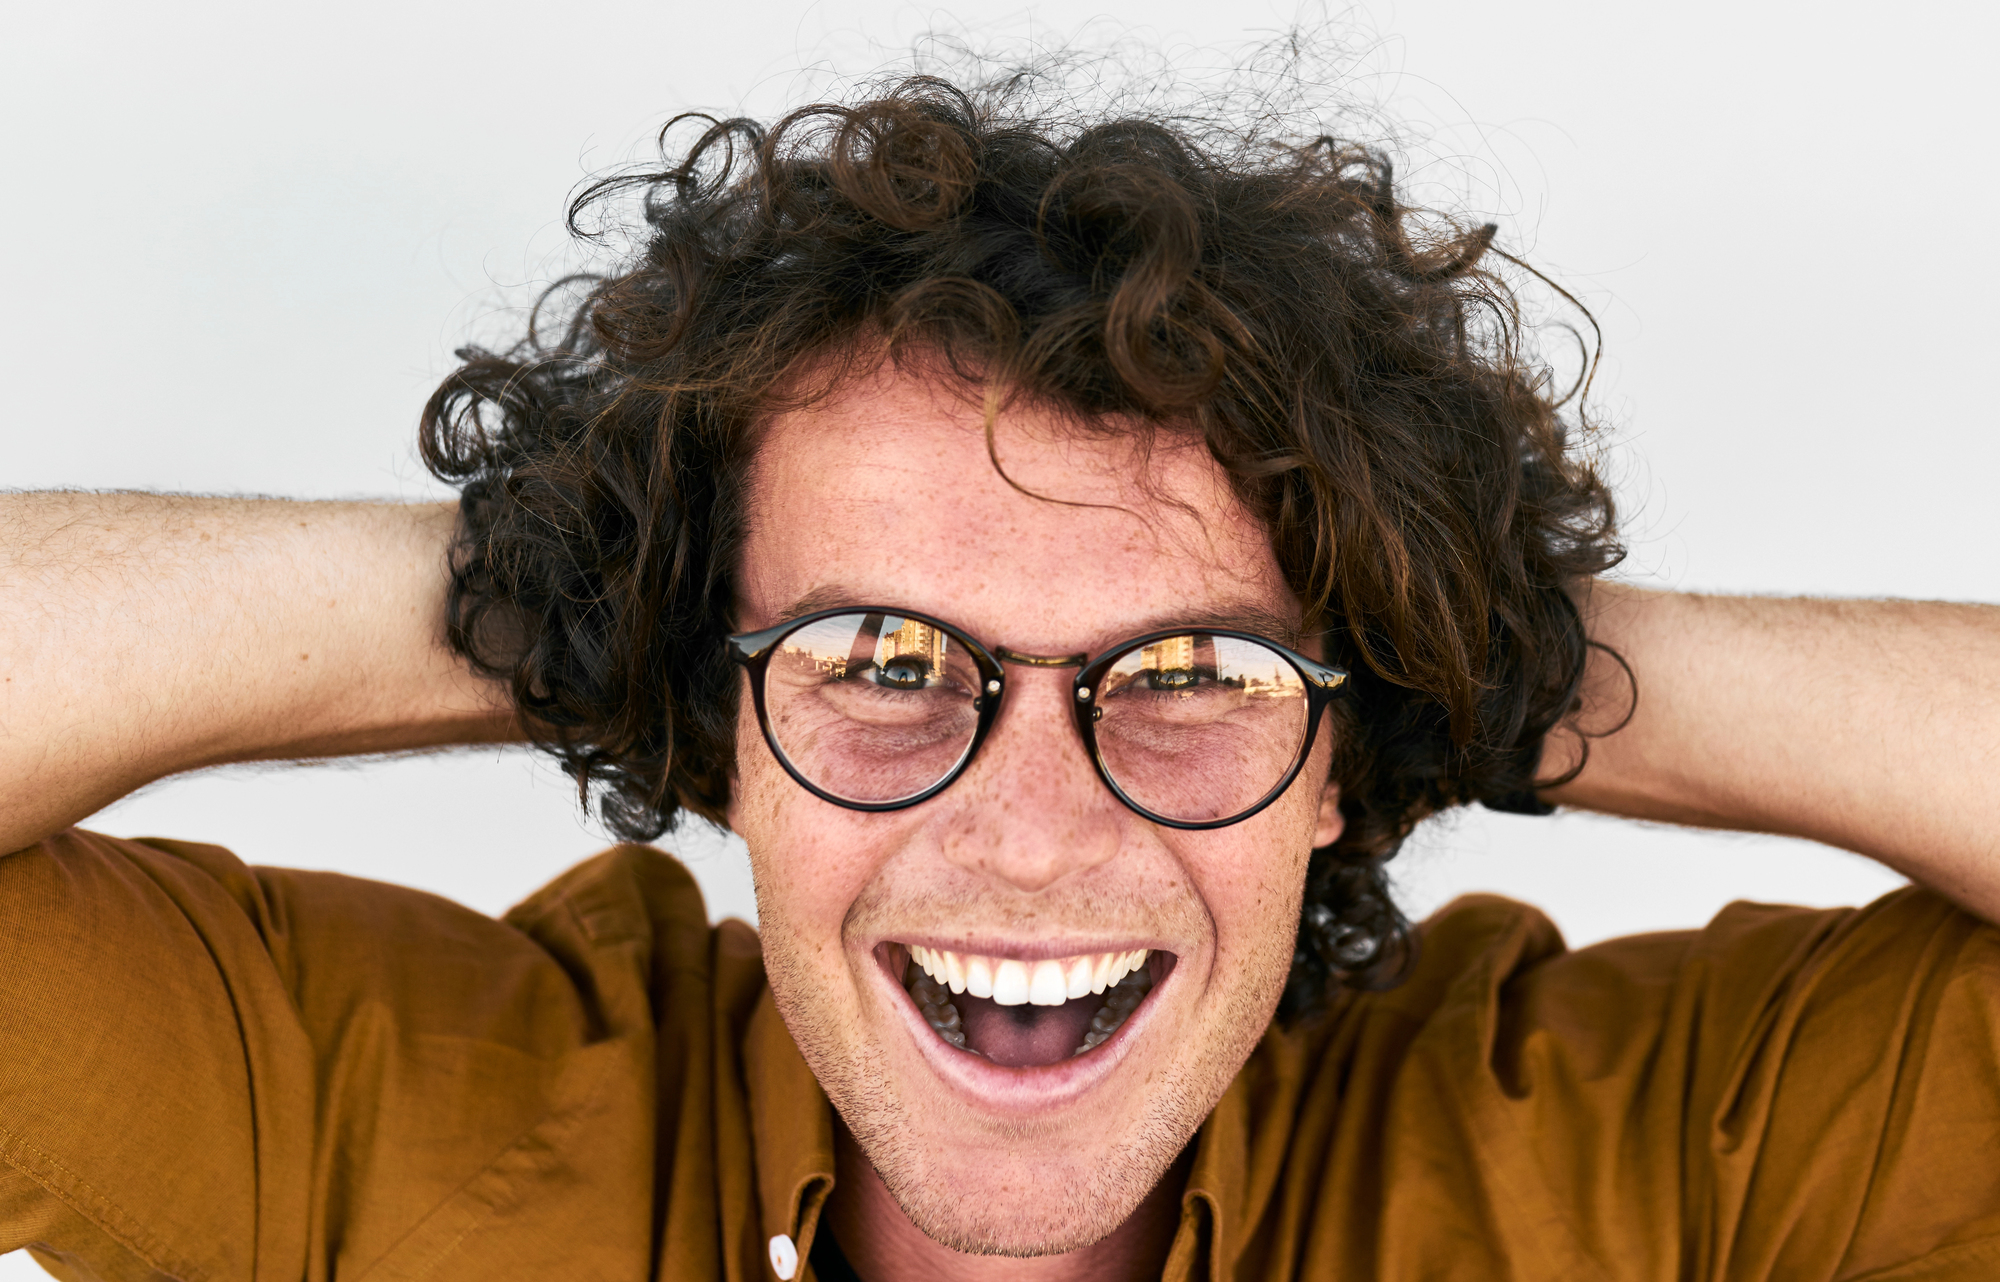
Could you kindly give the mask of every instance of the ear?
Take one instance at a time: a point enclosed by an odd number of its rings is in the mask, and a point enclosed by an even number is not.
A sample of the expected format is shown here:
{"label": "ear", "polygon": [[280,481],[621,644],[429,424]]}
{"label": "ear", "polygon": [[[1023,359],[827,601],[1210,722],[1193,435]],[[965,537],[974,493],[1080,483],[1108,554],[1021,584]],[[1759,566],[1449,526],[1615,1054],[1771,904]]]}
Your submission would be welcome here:
{"label": "ear", "polygon": [[1340,790],[1336,782],[1329,780],[1321,793],[1312,845],[1312,849],[1319,849],[1332,844],[1344,832],[1345,820],[1339,808]]}

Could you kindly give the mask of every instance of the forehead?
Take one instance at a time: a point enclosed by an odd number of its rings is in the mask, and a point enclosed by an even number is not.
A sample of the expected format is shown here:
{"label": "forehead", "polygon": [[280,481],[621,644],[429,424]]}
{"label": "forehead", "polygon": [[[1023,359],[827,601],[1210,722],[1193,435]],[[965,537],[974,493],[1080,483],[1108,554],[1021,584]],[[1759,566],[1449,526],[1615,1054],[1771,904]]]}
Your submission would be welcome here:
{"label": "forehead", "polygon": [[886,366],[810,407],[779,415],[766,427],[749,480],[747,535],[739,577],[739,625],[762,628],[806,607],[844,604],[901,606],[936,614],[996,644],[1049,652],[1084,650],[1153,626],[1208,620],[1289,632],[1299,616],[1261,525],[1236,498],[1226,476],[1198,440],[1165,430],[1153,435],[1085,430],[1046,409],[1025,405],[1000,411],[989,446],[980,404],[921,377]]}

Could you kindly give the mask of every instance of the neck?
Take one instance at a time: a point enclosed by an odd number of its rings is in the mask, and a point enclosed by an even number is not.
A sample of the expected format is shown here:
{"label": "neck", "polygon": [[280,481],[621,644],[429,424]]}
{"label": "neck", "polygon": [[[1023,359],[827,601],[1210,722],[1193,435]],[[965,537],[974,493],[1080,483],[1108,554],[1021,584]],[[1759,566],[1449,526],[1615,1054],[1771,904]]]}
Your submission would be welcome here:
{"label": "neck", "polygon": [[1065,1254],[1026,1258],[968,1255],[943,1246],[922,1233],[907,1219],[844,1125],[835,1120],[836,1185],[823,1212],[823,1225],[831,1228],[843,1254],[863,1282],[985,1282],[988,1278],[1017,1282],[1157,1282],[1165,1266],[1179,1222],[1180,1197],[1192,1157],[1192,1144],[1118,1230],[1094,1244]]}

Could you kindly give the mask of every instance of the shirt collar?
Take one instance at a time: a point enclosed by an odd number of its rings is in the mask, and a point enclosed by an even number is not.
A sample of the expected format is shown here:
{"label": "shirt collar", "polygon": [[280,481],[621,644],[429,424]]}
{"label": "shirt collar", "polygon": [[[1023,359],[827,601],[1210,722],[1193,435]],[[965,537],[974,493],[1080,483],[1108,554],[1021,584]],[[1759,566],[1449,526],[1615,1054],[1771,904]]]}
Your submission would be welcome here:
{"label": "shirt collar", "polygon": [[830,1104],[783,1023],[767,987],[753,1013],[744,1038],[743,1058],[749,1102],[763,1240],[783,1233],[794,1241],[801,1261],[808,1256],[819,1215],[834,1182],[833,1116]]}
{"label": "shirt collar", "polygon": [[1182,1217],[1164,1277],[1174,1282],[1184,1279],[1222,1279],[1232,1276],[1235,1255],[1241,1248],[1247,1231],[1245,1186],[1250,1152],[1250,1110],[1246,1074],[1240,1071],[1196,1134],[1194,1158],[1182,1196]]}

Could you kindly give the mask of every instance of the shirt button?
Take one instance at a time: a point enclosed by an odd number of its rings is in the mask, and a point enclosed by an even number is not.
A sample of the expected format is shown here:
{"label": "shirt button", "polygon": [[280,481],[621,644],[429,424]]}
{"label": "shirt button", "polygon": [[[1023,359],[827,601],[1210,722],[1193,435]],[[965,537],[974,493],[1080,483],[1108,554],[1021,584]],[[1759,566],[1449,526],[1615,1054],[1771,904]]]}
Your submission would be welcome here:
{"label": "shirt button", "polygon": [[797,1272],[799,1260],[796,1245],[788,1235],[778,1234],[770,1238],[768,1252],[771,1266],[777,1277],[784,1282],[789,1282]]}

